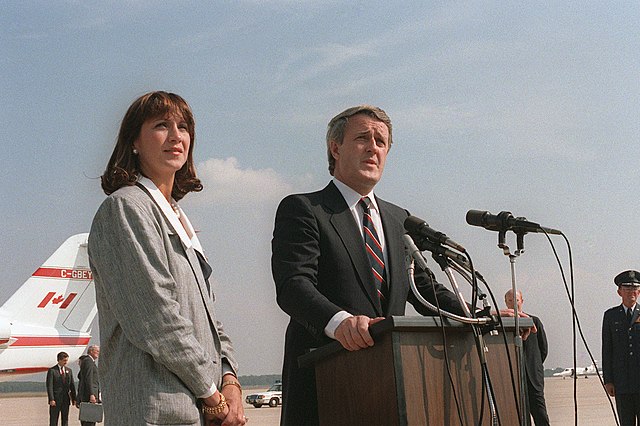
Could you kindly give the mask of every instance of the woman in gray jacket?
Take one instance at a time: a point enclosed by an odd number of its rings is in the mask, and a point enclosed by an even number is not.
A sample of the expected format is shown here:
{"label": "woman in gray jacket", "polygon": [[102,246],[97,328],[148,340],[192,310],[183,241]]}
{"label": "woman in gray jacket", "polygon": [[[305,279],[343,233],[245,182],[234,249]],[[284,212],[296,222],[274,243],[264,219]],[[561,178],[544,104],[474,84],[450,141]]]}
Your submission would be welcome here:
{"label": "woman in gray jacket", "polygon": [[241,425],[246,423],[242,406],[241,387],[237,379],[237,366],[231,342],[216,318],[213,293],[207,280],[211,271],[193,227],[177,202],[190,192],[203,189],[196,175],[192,155],[195,135],[193,115],[189,106],[180,96],[165,92],[151,92],[135,100],[124,116],[115,148],[101,179],[103,190],[108,196],[97,211],[91,228],[88,247],[91,269],[95,280],[102,352],[99,366],[105,421],[107,425],[158,424],[187,425],[208,424]]}

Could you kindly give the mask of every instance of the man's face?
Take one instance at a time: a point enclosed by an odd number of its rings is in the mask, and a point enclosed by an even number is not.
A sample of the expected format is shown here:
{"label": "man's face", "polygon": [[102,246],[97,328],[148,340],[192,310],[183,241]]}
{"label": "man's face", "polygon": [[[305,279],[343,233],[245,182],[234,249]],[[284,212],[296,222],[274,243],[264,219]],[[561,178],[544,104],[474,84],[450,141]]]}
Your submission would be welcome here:
{"label": "man's face", "polygon": [[[514,309],[514,303],[513,292],[509,291],[505,296],[505,302],[506,306],[510,309]],[[517,296],[518,311],[522,311],[522,304],[523,302],[521,294],[518,291]]]}
{"label": "man's face", "polygon": [[622,302],[624,306],[629,308],[633,307],[635,303],[637,303],[638,296],[640,295],[640,287],[624,285],[620,285],[618,288],[618,293],[622,299]]}
{"label": "man's face", "polygon": [[98,348],[93,348],[89,353],[89,354],[93,359],[97,359],[99,357],[100,349]]}
{"label": "man's face", "polygon": [[381,178],[384,168],[389,145],[389,132],[387,126],[382,122],[366,114],[356,114],[348,119],[343,141],[340,145],[335,141],[331,141],[330,147],[335,163],[334,176],[339,180],[362,195],[368,194]]}
{"label": "man's face", "polygon": [[58,361],[59,366],[61,366],[62,367],[67,365],[68,361],[68,359],[70,358],[66,357]]}

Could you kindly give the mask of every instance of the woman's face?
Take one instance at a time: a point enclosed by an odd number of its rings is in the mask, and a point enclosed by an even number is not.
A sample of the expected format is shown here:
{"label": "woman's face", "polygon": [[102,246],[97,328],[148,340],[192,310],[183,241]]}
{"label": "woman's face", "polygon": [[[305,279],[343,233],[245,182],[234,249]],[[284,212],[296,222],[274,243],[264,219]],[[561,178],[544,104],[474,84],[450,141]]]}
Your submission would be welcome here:
{"label": "woman's face", "polygon": [[156,183],[173,177],[178,170],[186,163],[191,141],[187,123],[179,113],[168,113],[162,116],[146,120],[142,125],[139,136],[132,145],[138,152],[138,156],[142,173]]}

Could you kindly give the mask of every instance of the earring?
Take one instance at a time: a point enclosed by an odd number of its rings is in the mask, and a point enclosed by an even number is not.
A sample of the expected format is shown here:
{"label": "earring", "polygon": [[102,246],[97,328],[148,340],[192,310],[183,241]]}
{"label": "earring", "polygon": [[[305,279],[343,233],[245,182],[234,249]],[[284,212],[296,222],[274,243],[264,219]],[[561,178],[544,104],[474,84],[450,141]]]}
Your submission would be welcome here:
{"label": "earring", "polygon": [[134,155],[137,155],[139,153],[137,149],[135,148],[134,147],[132,151]]}

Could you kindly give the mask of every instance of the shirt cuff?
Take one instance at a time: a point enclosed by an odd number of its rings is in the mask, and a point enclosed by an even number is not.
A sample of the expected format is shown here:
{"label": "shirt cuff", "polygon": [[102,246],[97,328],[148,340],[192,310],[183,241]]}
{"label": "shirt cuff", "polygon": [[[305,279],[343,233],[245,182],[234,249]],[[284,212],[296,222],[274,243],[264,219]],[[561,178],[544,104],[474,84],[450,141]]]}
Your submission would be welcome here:
{"label": "shirt cuff", "polygon": [[[222,375],[224,378],[224,375],[229,374],[236,376],[236,374],[229,363],[226,359],[222,359]],[[207,398],[213,395],[218,389],[214,382],[206,394],[197,397],[201,399]]]}
{"label": "shirt cuff", "polygon": [[217,387],[215,383],[213,383],[209,389],[209,391],[205,394],[198,396],[198,398],[203,399],[207,398],[213,395],[217,391]]}
{"label": "shirt cuff", "polygon": [[335,332],[337,328],[344,320],[353,316],[349,313],[345,311],[340,311],[331,318],[327,324],[324,329],[324,333],[330,338],[335,339]]}

